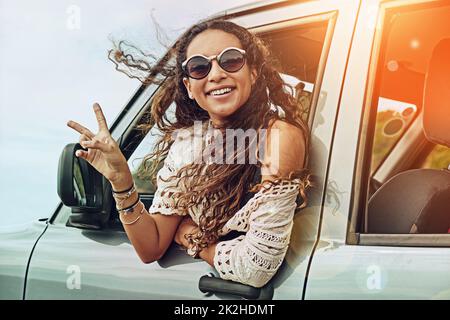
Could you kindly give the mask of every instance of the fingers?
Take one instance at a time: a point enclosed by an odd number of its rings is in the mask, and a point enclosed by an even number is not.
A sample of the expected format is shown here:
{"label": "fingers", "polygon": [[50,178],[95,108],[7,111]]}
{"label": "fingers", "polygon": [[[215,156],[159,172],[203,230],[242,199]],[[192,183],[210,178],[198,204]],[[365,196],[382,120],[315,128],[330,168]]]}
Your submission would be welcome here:
{"label": "fingers", "polygon": [[107,152],[111,151],[111,147],[106,139],[105,142],[102,142],[98,140],[90,140],[86,141],[81,141],[80,143],[82,147],[86,148],[99,150],[103,152]]}
{"label": "fingers", "polygon": [[92,139],[90,138],[85,134],[82,134],[80,137],[79,141],[80,145],[83,141],[89,141]]}
{"label": "fingers", "polygon": [[97,119],[99,130],[100,131],[104,130],[108,130],[107,123],[105,117],[101,108],[99,104],[98,103],[94,103],[93,108]]}
{"label": "fingers", "polygon": [[68,126],[80,133],[80,134],[85,135],[89,138],[91,139],[94,138],[95,135],[88,129],[74,121],[68,121],[67,126]]}
{"label": "fingers", "polygon": [[[105,130],[108,131],[107,123],[105,117],[101,108],[99,104],[95,103],[93,107],[96,117],[99,129],[99,131]],[[67,126],[71,127],[72,128],[81,134],[83,134],[87,135],[90,139],[94,138],[95,135],[88,129],[74,121],[68,121]]]}
{"label": "fingers", "polygon": [[81,150],[77,150],[75,153],[76,156],[84,159],[87,160],[88,154],[88,152],[86,151]]}

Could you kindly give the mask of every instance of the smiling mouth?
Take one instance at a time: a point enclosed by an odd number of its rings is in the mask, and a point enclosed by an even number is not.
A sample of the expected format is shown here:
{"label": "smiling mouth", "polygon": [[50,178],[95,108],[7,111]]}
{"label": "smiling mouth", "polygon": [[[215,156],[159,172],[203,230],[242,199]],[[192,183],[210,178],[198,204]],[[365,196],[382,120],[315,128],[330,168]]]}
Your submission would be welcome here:
{"label": "smiling mouth", "polygon": [[210,96],[216,97],[214,96],[220,96],[228,94],[232,92],[235,88],[233,87],[227,87],[229,88],[225,88],[217,90],[213,90],[209,92],[205,95]]}

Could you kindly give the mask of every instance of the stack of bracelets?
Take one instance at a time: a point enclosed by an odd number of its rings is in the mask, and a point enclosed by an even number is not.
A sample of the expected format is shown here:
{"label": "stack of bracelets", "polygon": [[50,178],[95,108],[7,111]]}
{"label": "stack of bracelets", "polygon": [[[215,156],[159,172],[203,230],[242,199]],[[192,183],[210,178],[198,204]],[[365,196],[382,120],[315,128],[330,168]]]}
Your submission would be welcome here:
{"label": "stack of bracelets", "polygon": [[121,204],[128,199],[135,193],[137,193],[134,182],[132,187],[126,190],[122,191],[112,191],[113,196],[116,202],[116,208],[119,214],[119,218],[123,225],[130,225],[135,223],[141,218],[143,213],[145,209],[144,205],[138,196],[136,201],[130,206],[124,208]]}
{"label": "stack of bracelets", "polygon": [[[123,202],[130,198],[133,194],[137,192],[134,183],[133,183],[132,187],[126,190],[122,191],[116,191],[112,190],[113,196],[116,202],[116,207],[119,214],[119,219],[123,225],[131,225],[137,222],[142,216],[145,210],[145,206],[144,205],[138,196],[137,200],[131,205],[127,207],[123,208]],[[193,241],[194,243],[191,247],[187,248],[183,247],[189,255],[196,259],[200,259],[199,254],[203,248],[199,245],[198,241]]]}

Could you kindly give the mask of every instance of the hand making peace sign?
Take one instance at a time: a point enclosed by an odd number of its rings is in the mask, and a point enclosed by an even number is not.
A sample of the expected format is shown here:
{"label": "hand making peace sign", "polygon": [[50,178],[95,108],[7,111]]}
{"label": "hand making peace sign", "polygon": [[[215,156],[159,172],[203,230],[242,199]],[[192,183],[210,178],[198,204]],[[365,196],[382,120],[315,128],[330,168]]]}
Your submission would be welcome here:
{"label": "hand making peace sign", "polygon": [[87,151],[81,150],[77,150],[75,155],[86,160],[99,172],[112,183],[117,182],[124,177],[129,177],[131,174],[126,160],[117,143],[112,137],[108,129],[106,120],[99,104],[95,103],[93,107],[97,119],[99,132],[95,134],[88,129],[74,121],[68,121],[67,125],[81,134],[79,142],[83,148],[87,148]]}

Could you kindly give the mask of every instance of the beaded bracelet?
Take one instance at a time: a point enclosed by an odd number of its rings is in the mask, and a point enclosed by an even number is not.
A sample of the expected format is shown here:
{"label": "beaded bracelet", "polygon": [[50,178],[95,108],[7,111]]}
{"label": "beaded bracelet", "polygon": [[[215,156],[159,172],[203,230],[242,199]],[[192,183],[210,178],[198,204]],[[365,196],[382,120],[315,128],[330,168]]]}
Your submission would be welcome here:
{"label": "beaded bracelet", "polygon": [[119,199],[127,199],[135,192],[136,192],[135,184],[133,184],[131,188],[127,189],[126,191],[120,192],[114,192],[116,191],[112,190],[113,197]]}
{"label": "beaded bracelet", "polygon": [[122,203],[132,196],[131,195],[137,192],[134,183],[133,186],[124,193],[117,193],[113,191],[112,193],[114,198],[116,202],[116,207],[119,211],[119,207],[121,207]]}

